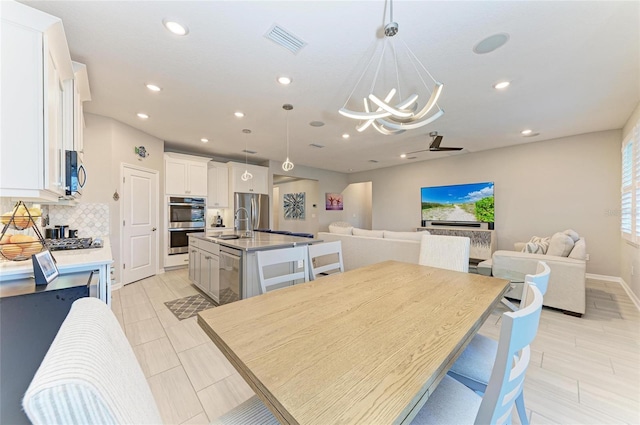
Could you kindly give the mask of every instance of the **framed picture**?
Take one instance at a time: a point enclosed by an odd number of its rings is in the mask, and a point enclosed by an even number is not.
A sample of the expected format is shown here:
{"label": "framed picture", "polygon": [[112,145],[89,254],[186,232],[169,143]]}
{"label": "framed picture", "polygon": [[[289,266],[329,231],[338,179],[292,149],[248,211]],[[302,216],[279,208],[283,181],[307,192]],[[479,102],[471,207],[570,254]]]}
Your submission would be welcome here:
{"label": "framed picture", "polygon": [[289,219],[298,220],[305,220],[305,195],[304,191],[299,193],[295,193],[285,194],[283,198],[284,214],[284,219],[291,220]]}
{"label": "framed picture", "polygon": [[35,280],[37,285],[44,285],[49,283],[59,276],[59,271],[51,254],[48,250],[32,255]]}
{"label": "framed picture", "polygon": [[325,193],[325,200],[326,210],[343,210],[343,195],[334,193]]}

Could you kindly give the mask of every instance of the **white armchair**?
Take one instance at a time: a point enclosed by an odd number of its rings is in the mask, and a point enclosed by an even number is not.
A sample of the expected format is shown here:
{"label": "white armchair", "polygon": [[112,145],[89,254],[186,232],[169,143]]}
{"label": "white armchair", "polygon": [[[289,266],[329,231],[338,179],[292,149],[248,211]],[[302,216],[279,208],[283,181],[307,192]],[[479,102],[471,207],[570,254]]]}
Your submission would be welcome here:
{"label": "white armchair", "polygon": [[[578,255],[564,256],[513,251],[500,250],[493,253],[491,270],[493,276],[508,279],[516,282],[523,281],[526,274],[536,274],[538,261],[545,261],[551,270],[548,289],[544,299],[544,305],[562,310],[567,314],[579,316],[585,313],[586,261],[583,254]],[[505,296],[510,298],[519,299],[522,292],[522,283],[516,283],[516,287],[508,292]],[[583,237],[574,246],[579,247],[582,253],[587,249]],[[516,243],[516,250],[524,245]]]}

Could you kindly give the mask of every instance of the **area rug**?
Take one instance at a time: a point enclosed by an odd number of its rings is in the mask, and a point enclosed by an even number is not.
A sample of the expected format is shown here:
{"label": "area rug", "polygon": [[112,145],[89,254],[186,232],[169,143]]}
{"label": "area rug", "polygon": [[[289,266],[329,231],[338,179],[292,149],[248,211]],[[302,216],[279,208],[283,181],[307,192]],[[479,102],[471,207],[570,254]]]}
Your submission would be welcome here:
{"label": "area rug", "polygon": [[170,301],[164,303],[167,307],[180,321],[191,317],[204,310],[215,307],[213,303],[201,295],[198,294]]}

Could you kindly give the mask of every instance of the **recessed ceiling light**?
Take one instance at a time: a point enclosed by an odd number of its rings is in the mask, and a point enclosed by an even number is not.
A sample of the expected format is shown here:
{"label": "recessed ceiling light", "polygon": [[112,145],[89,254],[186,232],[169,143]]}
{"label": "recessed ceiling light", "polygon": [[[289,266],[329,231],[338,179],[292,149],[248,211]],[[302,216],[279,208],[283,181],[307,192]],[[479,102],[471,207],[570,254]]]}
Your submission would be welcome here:
{"label": "recessed ceiling light", "polygon": [[174,34],[181,36],[187,35],[189,31],[187,27],[180,24],[174,21],[172,21],[165,19],[164,21],[163,19],[163,24],[167,29],[168,30]]}
{"label": "recessed ceiling light", "polygon": [[354,170],[351,168],[350,168],[347,170],[351,172]]}
{"label": "recessed ceiling light", "polygon": [[502,82],[495,83],[493,87],[496,89],[503,89],[509,86],[510,84],[510,82],[508,81],[502,81]]}
{"label": "recessed ceiling light", "polygon": [[521,134],[527,136],[525,135],[530,135],[533,131],[530,129],[526,129],[522,131],[521,130]]}
{"label": "recessed ceiling light", "polygon": [[400,157],[402,158],[406,158],[407,155],[405,154],[401,154]]}
{"label": "recessed ceiling light", "polygon": [[292,78],[285,76],[280,76],[282,77],[278,77],[277,80],[280,84],[284,85],[288,85],[292,82]]}
{"label": "recessed ceiling light", "polygon": [[206,138],[201,138],[200,141],[204,143],[206,143],[210,141]]}
{"label": "recessed ceiling light", "polygon": [[238,111],[234,113],[235,116],[239,118],[241,118],[245,116],[246,115],[242,112]]}
{"label": "recessed ceiling light", "polygon": [[350,136],[349,134],[345,133],[342,135],[343,140],[344,139],[348,139]]}
{"label": "recessed ceiling light", "polygon": [[148,119],[149,117],[149,115],[144,113],[137,113],[137,116],[142,119]]}
{"label": "recessed ceiling light", "polygon": [[325,123],[321,121],[313,121],[309,123],[310,126],[317,127],[321,127],[325,125]]}
{"label": "recessed ceiling light", "polygon": [[146,83],[146,87],[150,90],[154,92],[158,92],[162,90],[162,88],[154,84],[149,84],[151,83],[147,84]]}
{"label": "recessed ceiling light", "polygon": [[499,33],[487,37],[481,41],[473,47],[473,51],[477,54],[484,54],[489,53],[501,47],[508,42],[509,38],[510,38],[508,34],[504,33]]}

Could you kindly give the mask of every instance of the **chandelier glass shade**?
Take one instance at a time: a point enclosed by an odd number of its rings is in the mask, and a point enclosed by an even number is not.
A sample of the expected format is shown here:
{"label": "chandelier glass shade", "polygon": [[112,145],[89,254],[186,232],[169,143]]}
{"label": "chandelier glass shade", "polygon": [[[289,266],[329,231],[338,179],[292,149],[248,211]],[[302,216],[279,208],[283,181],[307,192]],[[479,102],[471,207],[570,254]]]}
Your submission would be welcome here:
{"label": "chandelier glass shade", "polygon": [[[339,113],[346,117],[361,121],[355,128],[360,132],[372,127],[382,134],[387,135],[400,134],[407,130],[416,129],[432,123],[444,114],[444,110],[440,108],[437,102],[442,92],[443,84],[435,79],[404,41],[398,36],[398,24],[393,21],[393,0],[389,4],[391,22],[385,25],[384,39],[378,43],[374,52],[353,89]],[[368,90],[364,85],[370,80]],[[363,97],[354,96],[357,91]],[[374,59],[377,64],[373,69]],[[386,82],[387,88],[382,87]],[[401,82],[406,83],[401,87]]]}
{"label": "chandelier glass shade", "polygon": [[283,108],[286,112],[286,159],[282,165],[282,169],[286,172],[290,171],[294,168],[294,164],[290,161],[289,156],[289,111],[293,109],[293,106],[289,104],[284,104]]}

